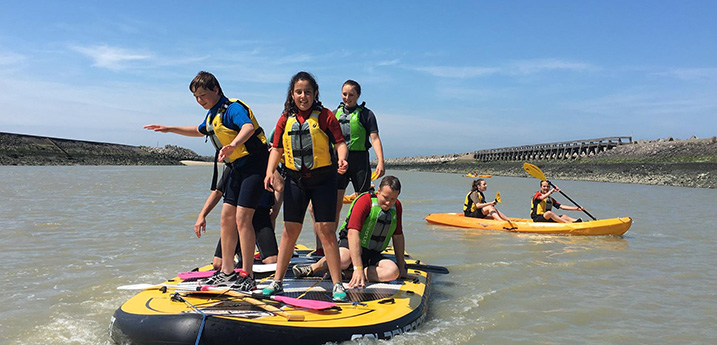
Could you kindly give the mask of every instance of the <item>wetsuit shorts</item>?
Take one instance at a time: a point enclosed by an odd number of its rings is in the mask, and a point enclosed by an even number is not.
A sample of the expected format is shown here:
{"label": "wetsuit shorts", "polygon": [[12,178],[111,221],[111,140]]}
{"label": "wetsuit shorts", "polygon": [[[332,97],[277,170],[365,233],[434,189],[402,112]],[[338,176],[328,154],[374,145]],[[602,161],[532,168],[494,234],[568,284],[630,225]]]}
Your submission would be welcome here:
{"label": "wetsuit shorts", "polygon": [[264,191],[264,185],[263,185],[268,157],[268,153],[256,154],[256,153],[249,156],[246,162],[240,166],[233,166],[225,187],[224,199],[224,203],[234,206],[239,206],[252,209],[256,208],[261,198]]}
{"label": "wetsuit shorts", "polygon": [[[386,259],[390,259],[379,252],[375,250],[371,250],[362,248],[361,257],[363,266],[365,267],[374,266],[378,266],[379,261]],[[348,243],[347,233],[342,230],[339,235],[339,247],[349,248]]]}
{"label": "wetsuit shorts", "polygon": [[[252,224],[255,230],[256,244],[259,250],[260,257],[261,261],[270,256],[278,255],[278,248],[274,230],[272,226],[270,215],[270,208],[259,206],[256,210],[252,220]],[[218,241],[214,256],[220,258],[222,257],[221,240]],[[241,259],[241,250],[239,241],[237,241],[235,252]]]}
{"label": "wetsuit shorts", "polygon": [[546,219],[542,214],[534,217],[532,217],[534,223],[535,222],[555,222],[555,221],[551,219]]}
{"label": "wetsuit shorts", "polygon": [[466,217],[481,218],[486,218],[487,216],[488,215],[484,215],[482,211],[482,208],[480,208],[473,212],[465,211],[464,210],[464,214]]}
{"label": "wetsuit shorts", "polygon": [[287,169],[287,178],[285,182],[284,195],[284,221],[302,223],[305,217],[306,210],[310,201],[311,201],[313,208],[315,222],[334,222],[336,217],[337,191],[337,186],[336,182],[337,176],[336,167],[332,165],[311,171],[309,175]]}
{"label": "wetsuit shorts", "polygon": [[360,193],[368,191],[370,189],[371,181],[371,168],[369,160],[369,151],[349,151],[347,159],[348,165],[348,169],[346,173],[342,175],[338,175],[337,185],[339,190],[345,190],[347,187],[350,179],[355,192]]}

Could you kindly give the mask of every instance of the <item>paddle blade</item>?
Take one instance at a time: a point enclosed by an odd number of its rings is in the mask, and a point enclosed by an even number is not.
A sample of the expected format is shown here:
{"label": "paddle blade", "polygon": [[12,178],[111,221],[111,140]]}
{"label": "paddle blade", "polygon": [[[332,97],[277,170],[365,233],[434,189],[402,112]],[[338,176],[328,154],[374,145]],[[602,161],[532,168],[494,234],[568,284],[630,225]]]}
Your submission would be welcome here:
{"label": "paddle blade", "polygon": [[449,270],[446,267],[433,265],[418,264],[414,264],[406,263],[406,268],[408,268],[425,271],[426,272],[441,274],[449,274]]}
{"label": "paddle blade", "polygon": [[323,310],[332,308],[336,306],[336,304],[332,302],[323,301],[317,300],[308,300],[276,295],[269,297],[272,299],[295,307],[302,308],[319,310]]}
{"label": "paddle blade", "polygon": [[498,203],[502,203],[502,201],[501,197],[500,192],[496,192],[496,200]]}
{"label": "paddle blade", "polygon": [[541,170],[541,169],[534,165],[526,162],[523,165],[523,169],[529,174],[534,177],[543,181],[547,181],[547,180],[544,174]]}
{"label": "paddle blade", "polygon": [[372,181],[377,179],[378,178],[378,174],[376,172],[377,171],[372,172],[371,177],[371,179]]}

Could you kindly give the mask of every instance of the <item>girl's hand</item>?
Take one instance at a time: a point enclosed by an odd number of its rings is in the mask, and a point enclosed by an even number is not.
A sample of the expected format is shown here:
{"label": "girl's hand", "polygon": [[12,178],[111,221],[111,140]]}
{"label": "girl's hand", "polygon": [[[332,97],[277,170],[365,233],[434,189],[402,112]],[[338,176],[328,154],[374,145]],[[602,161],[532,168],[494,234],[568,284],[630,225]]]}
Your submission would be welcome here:
{"label": "girl's hand", "polygon": [[338,168],[337,170],[339,174],[345,174],[348,168],[348,163],[345,159],[341,159],[338,163]]}

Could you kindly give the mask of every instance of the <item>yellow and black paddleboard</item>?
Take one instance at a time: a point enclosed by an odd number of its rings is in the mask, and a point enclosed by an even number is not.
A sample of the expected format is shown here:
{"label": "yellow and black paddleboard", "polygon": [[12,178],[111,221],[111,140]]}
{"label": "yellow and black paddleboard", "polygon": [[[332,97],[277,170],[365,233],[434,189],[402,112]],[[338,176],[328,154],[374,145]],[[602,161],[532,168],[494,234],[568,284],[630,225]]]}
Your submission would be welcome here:
{"label": "yellow and black paddleboard", "polygon": [[[413,281],[395,281],[384,283],[370,283],[363,289],[347,289],[348,300],[340,302],[331,301],[332,285],[330,277],[311,277],[295,279],[290,268],[283,283],[285,293],[275,299],[267,299],[260,295],[249,295],[230,290],[200,288],[197,279],[192,278],[183,280],[178,277],[154,286],[143,286],[143,290],[123,304],[113,315],[110,328],[111,338],[118,344],[321,344],[328,342],[340,342],[363,337],[387,339],[418,328],[425,319],[430,290],[432,272],[447,273],[445,267],[424,265],[408,256],[407,261],[408,273],[418,277]],[[303,260],[312,250],[299,245],[295,254]],[[268,276],[265,280],[257,279],[259,291],[272,280]],[[385,254],[392,258],[393,252],[388,249]],[[209,264],[199,271],[212,269]]]}

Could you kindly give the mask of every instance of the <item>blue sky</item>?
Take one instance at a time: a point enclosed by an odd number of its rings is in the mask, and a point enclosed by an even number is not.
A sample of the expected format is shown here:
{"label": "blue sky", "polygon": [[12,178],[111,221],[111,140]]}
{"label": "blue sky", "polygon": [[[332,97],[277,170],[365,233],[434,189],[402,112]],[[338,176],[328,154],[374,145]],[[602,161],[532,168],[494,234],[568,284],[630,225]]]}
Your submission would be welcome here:
{"label": "blue sky", "polygon": [[209,156],[214,150],[205,140],[142,130],[144,124],[197,125],[205,113],[192,97],[187,85],[199,70],[214,72],[228,96],[241,98],[253,108],[262,127],[273,128],[282,109],[290,76],[303,69],[317,76],[322,103],[333,110],[340,101],[340,88],[345,79],[355,79],[363,86],[362,100],[376,113],[386,156],[395,157],[464,152],[498,147],[622,135],[640,139],[710,137],[717,135],[717,1],[557,1],[320,1],[300,2],[256,1],[201,2],[197,1],[6,1],[0,14],[0,131],[147,146],[180,145]]}

